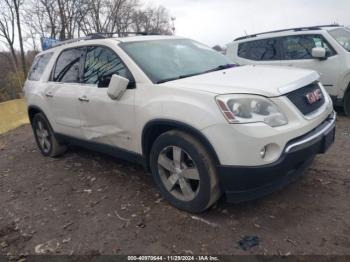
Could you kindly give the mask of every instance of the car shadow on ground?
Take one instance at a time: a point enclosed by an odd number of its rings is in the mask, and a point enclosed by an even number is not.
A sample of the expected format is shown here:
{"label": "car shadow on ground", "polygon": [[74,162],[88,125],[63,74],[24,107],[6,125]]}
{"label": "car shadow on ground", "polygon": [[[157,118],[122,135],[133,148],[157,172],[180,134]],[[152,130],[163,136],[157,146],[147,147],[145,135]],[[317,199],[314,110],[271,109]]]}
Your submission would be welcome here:
{"label": "car shadow on ground", "polygon": [[[152,174],[148,172],[140,165],[108,155],[83,148],[75,146],[70,146],[67,153],[61,158],[69,158],[73,155],[86,161],[95,161],[100,163],[101,168],[105,171],[98,175],[106,176],[108,169],[113,169],[117,168],[120,172],[132,177],[136,176],[140,184],[146,185],[154,194],[160,194],[153,180]],[[294,194],[297,187],[302,183],[303,177],[302,177],[284,188],[255,200],[246,201],[241,203],[228,203],[224,195],[210,208],[205,213],[204,211],[201,215],[213,217],[220,216],[224,213],[234,213],[236,214],[249,212],[253,213],[259,209],[263,208],[266,203],[278,205],[279,201],[284,201],[283,198],[289,198],[288,194]],[[124,183],[125,187],[129,187],[131,191],[135,187],[134,183],[134,179],[130,179],[130,183]],[[147,195],[140,195],[139,199],[147,199]],[[115,180],[109,181],[117,184],[119,182],[117,177]],[[177,209],[168,203],[165,204],[173,209]],[[303,192],[296,192],[302,198]],[[146,194],[149,192],[144,192],[142,193]]]}

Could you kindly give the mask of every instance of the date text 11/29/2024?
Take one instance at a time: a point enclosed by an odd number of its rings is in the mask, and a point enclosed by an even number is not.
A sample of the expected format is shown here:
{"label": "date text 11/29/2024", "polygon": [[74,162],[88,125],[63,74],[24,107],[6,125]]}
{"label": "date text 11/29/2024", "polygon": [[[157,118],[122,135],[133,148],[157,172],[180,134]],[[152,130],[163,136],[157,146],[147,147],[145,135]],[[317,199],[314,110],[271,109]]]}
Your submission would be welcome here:
{"label": "date text 11/29/2024", "polygon": [[219,258],[215,256],[209,256],[204,255],[200,256],[128,256],[127,259],[129,261],[219,261]]}

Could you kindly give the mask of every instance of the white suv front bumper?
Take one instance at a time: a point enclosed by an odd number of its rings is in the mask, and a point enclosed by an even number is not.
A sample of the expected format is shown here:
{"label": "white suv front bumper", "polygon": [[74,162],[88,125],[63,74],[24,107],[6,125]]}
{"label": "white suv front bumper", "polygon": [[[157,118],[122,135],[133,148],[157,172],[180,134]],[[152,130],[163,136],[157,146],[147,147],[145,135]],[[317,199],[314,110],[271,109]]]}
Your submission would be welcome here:
{"label": "white suv front bumper", "polygon": [[318,126],[309,132],[288,142],[279,158],[275,162],[261,166],[243,166],[221,165],[217,166],[221,186],[229,202],[240,202],[255,199],[263,196],[279,189],[294,181],[304,173],[305,169],[309,167],[317,154],[325,153],[333,143],[335,138],[335,130],[336,114],[334,111],[327,119]]}

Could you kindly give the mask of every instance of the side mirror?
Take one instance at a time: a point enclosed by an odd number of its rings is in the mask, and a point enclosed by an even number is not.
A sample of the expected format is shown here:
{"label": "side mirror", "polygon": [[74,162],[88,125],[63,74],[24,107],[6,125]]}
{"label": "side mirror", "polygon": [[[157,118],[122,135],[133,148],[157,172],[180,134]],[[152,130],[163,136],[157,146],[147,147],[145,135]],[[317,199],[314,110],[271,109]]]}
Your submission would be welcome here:
{"label": "side mirror", "polygon": [[126,90],[128,86],[129,82],[129,80],[125,78],[118,75],[114,74],[111,79],[108,88],[107,93],[109,97],[113,100],[119,100],[122,96]]}
{"label": "side mirror", "polygon": [[312,49],[312,56],[317,59],[323,60],[327,59],[327,56],[326,49],[322,47],[316,47]]}

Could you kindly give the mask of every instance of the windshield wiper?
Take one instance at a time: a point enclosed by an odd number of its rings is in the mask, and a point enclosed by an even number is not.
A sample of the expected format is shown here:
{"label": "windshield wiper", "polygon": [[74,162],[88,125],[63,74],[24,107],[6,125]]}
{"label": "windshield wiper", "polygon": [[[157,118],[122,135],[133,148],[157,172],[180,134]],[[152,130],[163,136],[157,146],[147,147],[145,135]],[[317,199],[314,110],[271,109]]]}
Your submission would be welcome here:
{"label": "windshield wiper", "polygon": [[232,64],[227,64],[225,65],[219,65],[219,66],[212,69],[208,70],[203,73],[206,73],[213,72],[222,70],[232,68],[238,65]]}
{"label": "windshield wiper", "polygon": [[182,75],[175,77],[164,79],[160,80],[155,83],[159,84],[164,83],[170,81],[181,79],[193,76],[199,75],[204,73],[205,72],[201,72],[199,73],[194,73]]}
{"label": "windshield wiper", "polygon": [[164,79],[160,80],[155,83],[159,84],[164,83],[170,81],[172,81],[185,78],[194,76],[204,74],[211,72],[222,70],[234,67],[237,65],[233,64],[227,64],[225,65],[221,65],[212,69],[203,72],[195,73],[194,73],[182,75],[175,77]]}

